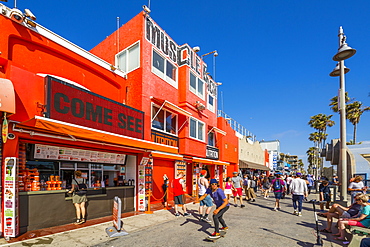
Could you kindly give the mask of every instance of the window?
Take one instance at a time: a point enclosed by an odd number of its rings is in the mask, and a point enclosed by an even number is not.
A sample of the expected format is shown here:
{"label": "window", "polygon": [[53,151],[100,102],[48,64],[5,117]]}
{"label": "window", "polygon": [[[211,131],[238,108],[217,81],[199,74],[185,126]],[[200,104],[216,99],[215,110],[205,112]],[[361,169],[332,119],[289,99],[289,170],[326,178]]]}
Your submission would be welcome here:
{"label": "window", "polygon": [[215,133],[212,131],[211,130],[208,134],[208,145],[211,146],[215,147]]}
{"label": "window", "polygon": [[204,123],[203,123],[196,119],[192,118],[190,120],[190,137],[203,141],[204,141]]}
{"label": "window", "polygon": [[208,94],[208,102],[207,106],[208,110],[213,111],[211,112],[215,112],[215,97],[210,94]]}
{"label": "window", "polygon": [[152,128],[163,131],[170,134],[177,135],[177,115],[170,112],[164,109],[159,110],[161,109],[153,104],[152,111],[152,115],[154,118],[152,121]]}
{"label": "window", "polygon": [[152,65],[152,72],[173,86],[177,88],[177,67],[160,55],[153,48]]}
{"label": "window", "polygon": [[190,71],[190,91],[197,95],[201,98],[204,99],[204,83],[201,79],[197,77],[192,73]]}
{"label": "window", "polygon": [[140,67],[140,46],[138,41],[137,43],[126,49],[116,55],[116,64],[119,69],[126,73],[128,73]]}

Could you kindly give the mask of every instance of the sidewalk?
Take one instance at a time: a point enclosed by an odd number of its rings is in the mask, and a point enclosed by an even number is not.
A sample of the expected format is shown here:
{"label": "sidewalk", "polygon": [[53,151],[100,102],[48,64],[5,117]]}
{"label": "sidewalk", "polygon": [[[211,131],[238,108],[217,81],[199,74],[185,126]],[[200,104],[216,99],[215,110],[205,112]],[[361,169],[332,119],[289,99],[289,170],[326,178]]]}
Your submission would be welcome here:
{"label": "sidewalk", "polygon": [[[16,239],[12,239],[12,243],[7,243],[4,239],[0,239],[0,245],[3,246],[84,246],[91,246],[104,243],[112,239],[106,234],[105,229],[108,227],[112,226],[111,216],[95,220],[90,220],[85,224],[77,226],[73,225],[74,224],[41,230],[36,234],[43,234],[39,237],[30,239],[26,239],[35,236],[28,236],[37,233],[28,232],[26,236],[22,236]],[[149,227],[177,219],[173,214],[172,210],[165,210],[161,209],[156,211],[152,214],[137,213],[125,214],[123,220],[124,223],[123,227],[129,234]],[[311,203],[304,202],[305,212],[300,220],[314,224],[314,217]],[[262,210],[266,210],[271,211],[270,207],[274,200],[271,193],[268,199],[259,198],[254,204]],[[331,234],[321,234],[325,246],[331,246],[335,247],[344,246],[341,242],[336,241]],[[199,206],[192,203],[188,203],[187,206],[190,211],[197,212]],[[325,225],[325,218],[319,218],[319,228],[322,229]],[[317,199],[317,194],[311,194],[308,200]],[[289,204],[291,203],[291,199],[284,199],[284,203]],[[97,222],[100,221],[105,220],[105,222]],[[278,214],[268,214],[273,215],[280,215]],[[315,232],[313,228],[311,232]],[[119,238],[126,238],[124,236]],[[59,232],[55,233],[58,230],[59,228]],[[318,209],[318,204],[316,208]]]}

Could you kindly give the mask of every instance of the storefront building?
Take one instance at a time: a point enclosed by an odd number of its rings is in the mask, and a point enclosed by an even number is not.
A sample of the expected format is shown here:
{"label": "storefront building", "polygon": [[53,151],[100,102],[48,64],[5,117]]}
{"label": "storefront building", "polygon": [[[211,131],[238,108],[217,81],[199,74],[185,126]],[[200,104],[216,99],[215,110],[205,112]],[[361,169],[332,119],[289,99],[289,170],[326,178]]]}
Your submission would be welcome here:
{"label": "storefront building", "polygon": [[[171,155],[160,153],[152,153],[153,161],[152,178],[154,203],[160,202],[164,192],[162,185],[166,176],[171,182],[180,170],[187,174],[187,194],[196,195],[196,180],[201,169],[207,169],[210,177],[216,177],[222,181],[228,171],[232,172],[237,164],[237,139],[233,130],[226,124],[218,124],[223,121],[217,119],[217,85],[207,73],[207,66],[202,59],[188,44],[179,45],[152,19],[143,11],[121,27],[97,46],[91,50],[92,53],[115,65],[117,69],[127,73],[125,103],[146,113],[144,122],[151,124],[144,130],[146,135],[150,135],[153,142],[160,143],[180,148],[178,155]],[[168,196],[172,199],[171,190]],[[117,49],[111,48],[118,45]]]}
{"label": "storefront building", "polygon": [[[207,74],[206,64],[188,45],[178,46],[144,11],[117,30],[122,34],[117,44],[115,32],[90,52],[84,50],[44,28],[28,18],[1,4],[0,25],[0,81],[2,88],[7,88],[6,92],[0,92],[2,125],[3,132],[1,149],[2,171],[2,229],[4,237],[14,237],[23,232],[72,222],[75,214],[71,199],[65,192],[71,185],[74,171],[81,170],[89,188],[87,210],[89,219],[111,215],[114,195],[122,199],[122,212],[147,210],[146,197],[149,190],[153,192],[152,203],[163,203],[164,183],[173,180],[178,172],[186,172],[187,193],[195,196],[197,187],[195,183],[200,169],[208,169],[210,177],[221,180],[227,175],[238,169],[238,141],[235,133],[223,118],[217,118],[217,85]],[[172,194],[168,192],[167,199],[172,200]]]}

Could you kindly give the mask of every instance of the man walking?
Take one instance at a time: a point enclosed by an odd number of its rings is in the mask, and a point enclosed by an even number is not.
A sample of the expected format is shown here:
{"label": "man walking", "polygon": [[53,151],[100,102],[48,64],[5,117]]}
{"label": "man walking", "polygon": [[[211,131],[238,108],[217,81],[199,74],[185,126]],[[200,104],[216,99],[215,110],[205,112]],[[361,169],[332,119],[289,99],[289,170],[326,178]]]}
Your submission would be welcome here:
{"label": "man walking", "polygon": [[290,187],[290,194],[292,194],[292,198],[294,210],[293,214],[298,216],[302,216],[302,205],[304,197],[308,197],[308,192],[307,185],[305,181],[306,180],[301,179],[301,173],[296,173],[296,178],[292,180]]}
{"label": "man walking", "polygon": [[238,172],[233,172],[232,183],[233,183],[234,191],[233,189],[234,203],[234,207],[237,207],[237,196],[240,202],[240,205],[242,208],[246,206],[243,204],[242,197],[243,192],[242,189],[243,184],[243,180],[239,175],[238,177]]}
{"label": "man walking", "polygon": [[[199,212],[201,221],[211,222],[211,221],[208,217],[209,214],[213,205],[212,199],[211,199],[210,195],[207,195],[204,199],[200,201]],[[209,183],[207,179],[205,178],[207,174],[207,172],[206,170],[202,170],[200,173],[200,177],[198,181],[198,190],[199,198],[203,196],[206,192],[209,186]],[[205,213],[203,216],[203,209],[205,209]]]}
{"label": "man walking", "polygon": [[175,216],[178,217],[180,216],[178,209],[179,206],[182,206],[184,212],[183,216],[186,217],[186,216],[190,216],[191,214],[187,212],[185,204],[183,201],[183,196],[185,193],[185,183],[184,179],[185,175],[184,173],[179,173],[176,178],[173,182],[173,191],[175,207]]}

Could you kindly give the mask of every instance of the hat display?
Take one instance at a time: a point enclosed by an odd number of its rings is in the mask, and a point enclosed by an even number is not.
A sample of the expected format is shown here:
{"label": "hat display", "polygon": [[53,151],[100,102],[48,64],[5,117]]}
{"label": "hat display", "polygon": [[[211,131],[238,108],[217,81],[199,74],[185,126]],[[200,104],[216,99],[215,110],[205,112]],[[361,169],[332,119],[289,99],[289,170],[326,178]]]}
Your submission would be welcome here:
{"label": "hat display", "polygon": [[214,184],[214,183],[218,184],[218,181],[215,179],[211,179],[210,182],[210,184]]}

